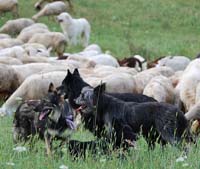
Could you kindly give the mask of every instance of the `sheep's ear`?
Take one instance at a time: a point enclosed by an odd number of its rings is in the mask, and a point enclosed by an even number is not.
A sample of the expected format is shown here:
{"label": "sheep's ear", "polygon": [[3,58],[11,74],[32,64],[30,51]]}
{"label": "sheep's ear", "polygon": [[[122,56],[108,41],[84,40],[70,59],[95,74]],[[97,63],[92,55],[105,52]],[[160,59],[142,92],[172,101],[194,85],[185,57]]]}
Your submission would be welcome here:
{"label": "sheep's ear", "polygon": [[104,92],[105,92],[106,87],[106,83],[103,83],[94,88],[94,93],[96,94],[100,94]]}
{"label": "sheep's ear", "polygon": [[49,85],[49,86],[48,92],[52,92],[56,89],[54,89],[54,84],[51,82]]}
{"label": "sheep's ear", "polygon": [[75,68],[73,74],[73,75],[80,76],[79,72],[77,68]]}

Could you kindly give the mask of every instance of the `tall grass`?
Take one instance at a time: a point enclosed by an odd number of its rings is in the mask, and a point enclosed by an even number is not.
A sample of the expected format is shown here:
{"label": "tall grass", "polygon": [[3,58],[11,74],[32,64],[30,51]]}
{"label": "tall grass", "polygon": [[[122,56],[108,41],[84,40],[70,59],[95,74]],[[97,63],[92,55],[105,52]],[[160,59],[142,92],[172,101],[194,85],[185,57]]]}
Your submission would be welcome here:
{"label": "tall grass", "polygon": [[[70,169],[93,169],[106,168],[113,169],[130,168],[153,169],[157,168],[168,169],[183,169],[185,165],[189,165],[185,168],[190,169],[199,168],[200,166],[199,158],[200,154],[199,148],[200,148],[198,143],[197,146],[192,145],[188,154],[187,160],[186,158],[184,162],[176,162],[176,159],[182,155],[183,151],[175,147],[169,145],[164,148],[162,148],[157,144],[155,150],[151,150],[149,151],[146,143],[142,137],[137,142],[137,149],[132,149],[126,154],[126,158],[119,158],[119,152],[113,152],[109,155],[101,155],[97,153],[94,157],[88,150],[85,161],[81,158],[75,161],[73,159],[69,154],[65,147],[62,148],[62,157],[59,152],[55,152],[53,156],[49,157],[45,154],[45,144],[41,141],[37,141],[33,148],[28,144],[22,145],[26,147],[27,151],[19,153],[14,151],[13,148],[20,145],[14,145],[12,139],[12,117],[0,118],[0,168],[3,169],[27,169],[31,168],[36,169],[55,169],[62,165],[66,165]],[[80,132],[74,136],[74,139],[79,139],[87,133]],[[7,162],[13,162],[15,166],[9,166]],[[87,140],[87,138],[81,140]]]}

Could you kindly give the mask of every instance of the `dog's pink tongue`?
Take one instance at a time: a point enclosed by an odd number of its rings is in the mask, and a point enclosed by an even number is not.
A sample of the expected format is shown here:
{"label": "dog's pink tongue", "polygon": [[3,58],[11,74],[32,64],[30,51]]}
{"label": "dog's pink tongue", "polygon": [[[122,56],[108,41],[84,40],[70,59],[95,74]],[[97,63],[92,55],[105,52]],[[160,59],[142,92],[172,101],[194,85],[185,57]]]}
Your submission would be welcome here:
{"label": "dog's pink tongue", "polygon": [[75,110],[77,111],[75,112],[78,112],[82,110],[83,108],[83,106],[81,106]]}
{"label": "dog's pink tongue", "polygon": [[46,114],[46,112],[42,112],[39,117],[39,120],[43,120]]}

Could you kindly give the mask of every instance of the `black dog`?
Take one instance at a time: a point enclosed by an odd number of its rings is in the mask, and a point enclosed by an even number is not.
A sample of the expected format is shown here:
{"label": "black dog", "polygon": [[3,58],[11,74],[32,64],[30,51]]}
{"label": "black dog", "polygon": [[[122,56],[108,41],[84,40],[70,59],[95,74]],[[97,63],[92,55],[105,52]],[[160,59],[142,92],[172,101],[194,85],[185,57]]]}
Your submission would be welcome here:
{"label": "black dog", "polygon": [[[90,85],[83,80],[80,76],[78,69],[75,69],[73,73],[73,74],[68,70],[67,74],[63,81],[62,80],[62,85],[60,86],[60,90],[64,90],[66,98],[68,98],[69,102],[73,109],[77,109],[81,106],[77,104],[76,104],[74,100],[79,96],[83,87],[89,86],[92,87]],[[141,103],[144,102],[155,102],[156,100],[152,98],[141,94],[123,93],[107,93],[110,95],[124,101],[129,101]],[[86,112],[89,110],[83,109],[82,110],[82,119],[84,123],[86,129],[88,129],[92,132],[98,137],[101,138],[102,128],[99,126],[98,130],[93,130],[96,128],[95,123],[95,118],[94,114],[90,115],[92,114],[89,115],[83,112],[86,111]]]}
{"label": "black dog", "polygon": [[149,147],[153,147],[157,141],[162,144],[170,143],[174,145],[174,144],[179,143],[185,138],[188,142],[190,138],[190,134],[188,130],[188,123],[182,112],[175,106],[166,103],[150,102],[145,103],[125,102],[114,97],[109,94],[105,93],[105,84],[101,85],[94,88],[88,87],[84,87],[80,95],[76,100],[76,103],[81,105],[82,109],[83,108],[87,107],[94,111],[89,111],[88,113],[96,116],[96,125],[101,128],[105,126],[108,127],[108,134],[112,134],[111,133],[113,127],[116,134],[116,146],[120,146],[118,145],[121,144],[121,139],[126,140],[126,139],[135,141],[137,139],[134,134],[135,133],[139,134],[141,132],[144,137],[145,137]]}

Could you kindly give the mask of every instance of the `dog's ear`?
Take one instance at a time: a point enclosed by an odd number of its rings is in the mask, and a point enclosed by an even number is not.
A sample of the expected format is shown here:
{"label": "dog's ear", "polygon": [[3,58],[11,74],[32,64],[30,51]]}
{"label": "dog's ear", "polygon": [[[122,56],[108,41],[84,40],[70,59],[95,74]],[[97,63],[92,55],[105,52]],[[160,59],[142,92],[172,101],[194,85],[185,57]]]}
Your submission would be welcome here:
{"label": "dog's ear", "polygon": [[73,75],[80,76],[79,72],[77,68],[75,68],[73,74]]}
{"label": "dog's ear", "polygon": [[104,92],[105,92],[106,87],[106,83],[103,83],[94,88],[94,93],[96,94],[100,94]]}
{"label": "dog's ear", "polygon": [[48,92],[52,92],[55,91],[54,84],[51,82],[49,85],[49,87]]}
{"label": "dog's ear", "polygon": [[67,74],[63,80],[62,83],[63,84],[67,83],[68,79],[71,79],[72,74],[71,73],[69,69],[67,69]]}
{"label": "dog's ear", "polygon": [[72,74],[68,68],[67,73],[67,77],[66,75],[65,80],[70,79],[71,79],[72,75]]}
{"label": "dog's ear", "polygon": [[72,75],[69,69],[67,71],[67,76],[68,76]]}

